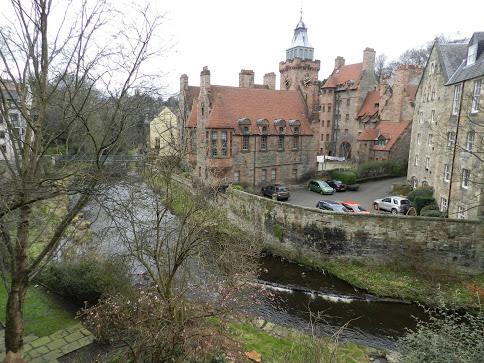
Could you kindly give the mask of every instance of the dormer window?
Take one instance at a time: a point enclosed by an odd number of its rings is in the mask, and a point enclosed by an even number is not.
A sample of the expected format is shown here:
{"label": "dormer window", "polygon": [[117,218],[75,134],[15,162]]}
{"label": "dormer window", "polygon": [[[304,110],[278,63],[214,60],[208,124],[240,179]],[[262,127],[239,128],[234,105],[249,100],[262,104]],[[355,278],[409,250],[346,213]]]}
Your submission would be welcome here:
{"label": "dormer window", "polygon": [[467,66],[474,64],[476,60],[477,56],[477,46],[478,46],[477,42],[471,46],[468,47],[467,63]]}
{"label": "dormer window", "polygon": [[379,146],[383,146],[385,145],[385,141],[386,141],[384,136],[381,136],[375,141],[375,145]]}

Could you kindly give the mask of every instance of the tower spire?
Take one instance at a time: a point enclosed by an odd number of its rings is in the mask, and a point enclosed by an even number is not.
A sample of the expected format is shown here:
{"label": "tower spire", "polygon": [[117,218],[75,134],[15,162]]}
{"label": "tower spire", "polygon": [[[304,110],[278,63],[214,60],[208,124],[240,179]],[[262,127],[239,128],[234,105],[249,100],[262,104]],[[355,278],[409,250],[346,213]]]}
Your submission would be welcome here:
{"label": "tower spire", "polygon": [[286,50],[286,59],[289,60],[294,58],[307,59],[313,60],[313,54],[314,50],[311,46],[309,42],[307,33],[307,29],[302,19],[302,15],[303,9],[301,5],[300,12],[300,19],[294,30],[294,34],[290,48]]}

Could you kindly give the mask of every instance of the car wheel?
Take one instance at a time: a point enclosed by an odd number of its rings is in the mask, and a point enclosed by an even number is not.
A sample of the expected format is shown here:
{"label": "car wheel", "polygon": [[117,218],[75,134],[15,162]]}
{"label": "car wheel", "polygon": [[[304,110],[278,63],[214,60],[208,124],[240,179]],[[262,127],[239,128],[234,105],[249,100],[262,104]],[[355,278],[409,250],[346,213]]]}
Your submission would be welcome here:
{"label": "car wheel", "polygon": [[391,213],[397,215],[395,214],[399,214],[398,213],[397,209],[393,208],[391,211]]}
{"label": "car wheel", "polygon": [[379,210],[379,208],[378,203],[374,203],[373,206],[374,210]]}

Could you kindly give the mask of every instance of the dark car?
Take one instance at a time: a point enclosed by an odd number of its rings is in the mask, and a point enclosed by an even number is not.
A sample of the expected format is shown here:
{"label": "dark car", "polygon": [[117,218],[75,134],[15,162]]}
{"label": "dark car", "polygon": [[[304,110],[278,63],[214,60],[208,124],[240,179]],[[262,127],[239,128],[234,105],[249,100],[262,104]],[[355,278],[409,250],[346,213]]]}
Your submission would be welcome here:
{"label": "dark car", "polygon": [[346,184],[345,184],[338,180],[326,180],[326,183],[335,190],[338,191],[346,191]]}
{"label": "dark car", "polygon": [[289,199],[290,195],[288,188],[284,186],[276,185],[268,185],[264,187],[263,187],[261,191],[261,195],[269,197],[272,198],[274,194],[277,194],[277,200],[281,201],[285,201]]}
{"label": "dark car", "polygon": [[346,213],[350,213],[351,211],[343,205],[336,201],[328,200],[321,200],[317,203],[316,208],[326,211],[330,211]]}

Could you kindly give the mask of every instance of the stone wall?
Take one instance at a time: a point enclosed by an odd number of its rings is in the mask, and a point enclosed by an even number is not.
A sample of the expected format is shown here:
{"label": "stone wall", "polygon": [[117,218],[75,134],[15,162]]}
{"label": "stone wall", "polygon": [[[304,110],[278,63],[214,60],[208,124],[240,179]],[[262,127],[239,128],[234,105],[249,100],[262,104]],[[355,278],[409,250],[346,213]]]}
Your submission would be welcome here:
{"label": "stone wall", "polygon": [[253,230],[257,230],[264,234],[266,242],[276,249],[290,251],[309,258],[336,257],[365,260],[365,262],[380,263],[423,264],[428,267],[457,270],[469,273],[484,273],[484,225],[476,221],[383,215],[352,215],[319,211],[315,209],[296,206],[286,203],[277,202],[251,194],[229,189],[223,196],[222,204],[228,211],[228,215],[237,225]]}

